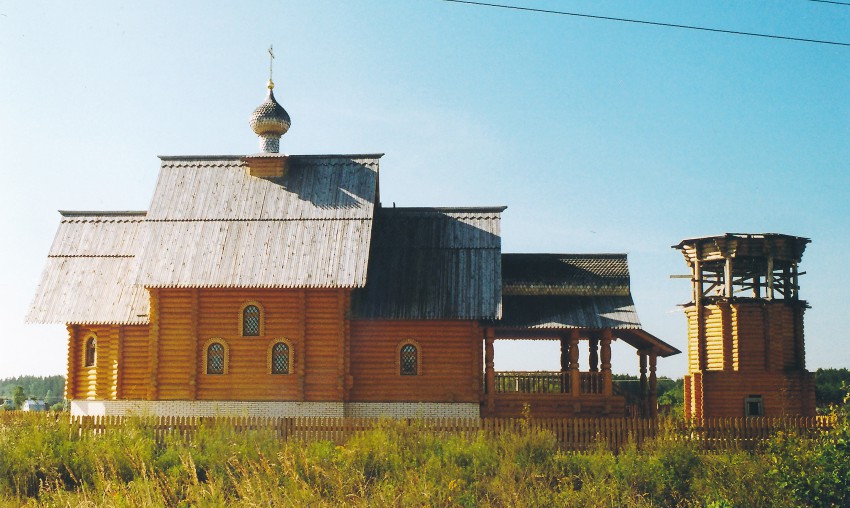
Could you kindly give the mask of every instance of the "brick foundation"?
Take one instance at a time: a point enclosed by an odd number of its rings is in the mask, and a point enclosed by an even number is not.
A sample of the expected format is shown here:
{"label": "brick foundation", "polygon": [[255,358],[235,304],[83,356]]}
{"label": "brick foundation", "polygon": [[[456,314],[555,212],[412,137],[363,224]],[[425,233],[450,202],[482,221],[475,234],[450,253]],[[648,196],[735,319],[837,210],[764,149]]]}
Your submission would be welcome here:
{"label": "brick foundation", "polygon": [[130,400],[71,400],[71,414],[75,416],[102,416],[125,415],[154,416],[258,416],[277,417],[294,416],[344,417],[434,418],[439,417],[476,418],[480,416],[478,403],[390,402],[386,403],[366,402],[302,402],[288,401],[266,402],[234,401],[152,401]]}

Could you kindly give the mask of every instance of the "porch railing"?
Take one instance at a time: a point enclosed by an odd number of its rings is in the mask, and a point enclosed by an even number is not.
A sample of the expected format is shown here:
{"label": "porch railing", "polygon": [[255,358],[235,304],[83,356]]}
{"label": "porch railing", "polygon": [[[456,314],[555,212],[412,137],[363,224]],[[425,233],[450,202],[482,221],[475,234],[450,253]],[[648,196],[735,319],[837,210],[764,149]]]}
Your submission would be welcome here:
{"label": "porch railing", "polygon": [[[508,371],[495,373],[495,393],[553,394],[558,393],[568,394],[572,392],[570,372],[533,372]],[[579,377],[580,383],[579,389],[581,394],[604,394],[604,384],[602,372],[581,372]]]}
{"label": "porch railing", "polygon": [[600,394],[604,392],[603,381],[603,377],[601,372],[582,372],[580,376],[581,386],[581,394]]}
{"label": "porch railing", "polygon": [[497,393],[532,393],[536,394],[545,393],[570,393],[570,374],[567,372],[495,372],[495,388]]}

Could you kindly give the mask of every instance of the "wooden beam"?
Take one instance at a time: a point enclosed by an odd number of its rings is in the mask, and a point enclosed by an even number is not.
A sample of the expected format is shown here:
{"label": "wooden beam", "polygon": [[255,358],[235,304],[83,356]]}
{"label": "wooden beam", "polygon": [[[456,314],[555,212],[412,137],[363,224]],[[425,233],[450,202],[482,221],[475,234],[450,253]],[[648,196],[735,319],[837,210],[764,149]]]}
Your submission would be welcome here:
{"label": "wooden beam", "polygon": [[569,358],[570,380],[570,393],[575,397],[579,397],[581,394],[581,378],[579,370],[579,350],[578,346],[579,340],[579,331],[576,329],[572,329],[570,337]]}
{"label": "wooden beam", "polygon": [[78,325],[67,325],[68,339],[68,355],[67,374],[65,386],[65,399],[70,400],[77,398],[77,379],[79,366],[80,362],[79,357],[79,349],[76,344],[78,332]]}
{"label": "wooden beam", "polygon": [[594,338],[588,339],[589,361],[589,372],[598,372],[599,370],[598,343],[598,339]]}
{"label": "wooden beam", "polygon": [[613,384],[611,368],[611,352],[612,332],[611,328],[606,328],[602,330],[601,349],[601,364],[603,384],[603,395],[610,398],[613,394]]}
{"label": "wooden beam", "polygon": [[495,411],[495,381],[494,358],[494,330],[488,327],[485,332],[485,377],[487,397],[487,411],[488,415],[493,416]]}
{"label": "wooden beam", "polygon": [[158,381],[160,325],[159,321],[160,317],[159,312],[159,288],[150,288],[150,315],[149,338],[149,375],[148,400],[157,400],[158,396]]}
{"label": "wooden beam", "polygon": [[773,276],[774,266],[774,259],[772,255],[769,255],[767,259],[767,274],[766,272],[767,280],[767,300],[774,300],[774,280]]}
{"label": "wooden beam", "polygon": [[649,416],[653,418],[657,416],[657,378],[656,374],[657,362],[657,349],[653,347],[649,353],[649,396],[648,400],[649,412]]}
{"label": "wooden beam", "polygon": [[118,333],[116,343],[116,353],[114,361],[114,388],[113,393],[116,400],[123,398],[123,374],[124,366],[123,357],[125,333],[125,326],[118,326]]}
{"label": "wooden beam", "polygon": [[193,341],[191,353],[190,367],[191,371],[189,381],[189,395],[191,400],[197,400],[199,363],[199,357],[198,352],[200,340],[198,336],[200,305],[200,301],[199,289],[194,288],[191,294],[191,335],[190,340]]}

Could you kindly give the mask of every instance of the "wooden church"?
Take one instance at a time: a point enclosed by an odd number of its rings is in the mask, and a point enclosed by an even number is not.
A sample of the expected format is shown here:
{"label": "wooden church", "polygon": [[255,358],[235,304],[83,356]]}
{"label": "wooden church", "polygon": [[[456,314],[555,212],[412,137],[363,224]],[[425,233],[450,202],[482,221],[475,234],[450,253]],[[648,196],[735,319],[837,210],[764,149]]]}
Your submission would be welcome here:
{"label": "wooden church", "polygon": [[[291,119],[275,99],[270,80],[267,98],[254,112],[249,123],[260,138],[261,152],[249,156],[162,156],[160,173],[148,211],[64,211],[27,321],[68,324],[67,394],[73,414],[391,416],[513,416],[527,404],[535,416],[653,415],[656,360],[680,351],[641,329],[630,291],[626,255],[502,254],[499,217],[506,207],[388,208],[381,206],[378,190],[380,155],[280,155],[279,142]],[[558,341],[561,349],[560,369],[552,372],[495,372],[494,341],[505,339]],[[641,372],[641,396],[627,398],[612,382],[611,343],[619,339],[635,349]]]}
{"label": "wooden church", "polygon": [[803,318],[807,303],[799,298],[799,262],[810,239],[780,234],[727,234],[684,240],[674,247],[681,250],[691,270],[694,298],[684,307],[688,323],[688,373],[685,377],[685,414],[687,418],[762,416],[815,416],[815,388],[813,375],[805,369]]}

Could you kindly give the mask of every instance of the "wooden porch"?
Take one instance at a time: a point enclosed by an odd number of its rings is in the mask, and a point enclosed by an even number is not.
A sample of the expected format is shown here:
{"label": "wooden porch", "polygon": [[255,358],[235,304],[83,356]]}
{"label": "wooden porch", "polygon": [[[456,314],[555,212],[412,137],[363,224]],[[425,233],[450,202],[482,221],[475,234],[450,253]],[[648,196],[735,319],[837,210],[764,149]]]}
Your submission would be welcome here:
{"label": "wooden porch", "polygon": [[[572,330],[560,336],[560,371],[494,371],[494,341],[497,337],[496,331],[491,329],[485,333],[485,364],[481,414],[485,417],[645,417],[652,418],[657,416],[657,379],[656,372],[659,350],[648,343],[636,351],[639,358],[640,388],[636,397],[620,389],[614,381],[611,369],[611,343],[615,338],[611,328],[600,330]],[[586,372],[579,369],[580,352],[587,347]]]}

